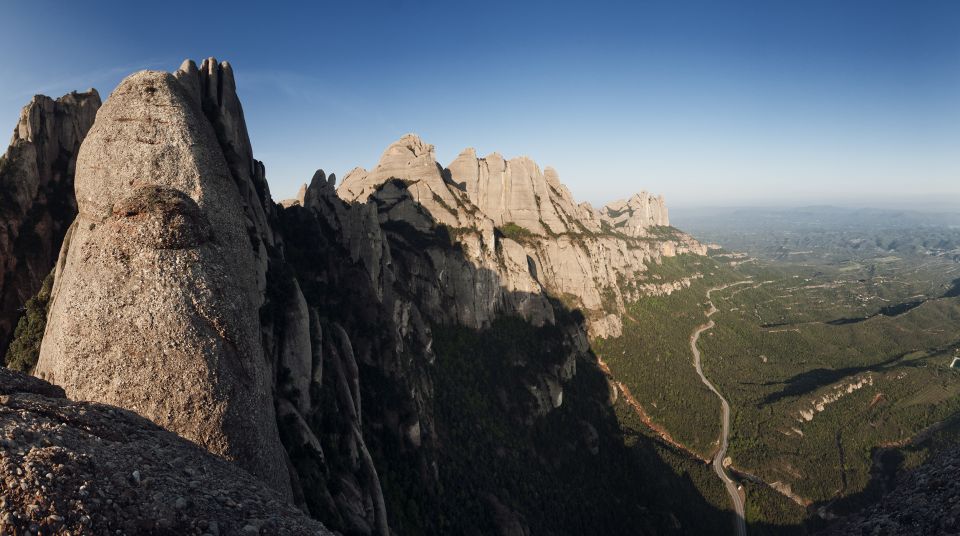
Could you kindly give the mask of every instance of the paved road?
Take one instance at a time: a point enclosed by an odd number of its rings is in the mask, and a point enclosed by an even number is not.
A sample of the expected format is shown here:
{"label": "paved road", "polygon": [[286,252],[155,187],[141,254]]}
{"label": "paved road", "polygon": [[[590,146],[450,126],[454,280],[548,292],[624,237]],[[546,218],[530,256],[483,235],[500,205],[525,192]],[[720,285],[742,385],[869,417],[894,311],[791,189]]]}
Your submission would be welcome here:
{"label": "paved road", "polygon": [[[690,345],[694,360],[695,368],[703,383],[720,399],[722,407],[722,427],[720,447],[713,459],[713,467],[717,475],[723,482],[734,506],[736,518],[736,536],[746,536],[746,531],[744,507],[744,496],[738,486],[730,477],[723,465],[728,447],[730,412],[730,405],[713,384],[703,374],[701,363],[701,356],[697,343],[701,334],[713,328],[715,324],[713,320],[709,320],[706,324],[699,326],[690,337]],[[750,282],[749,280],[711,288],[707,292],[709,308],[706,314],[708,318],[718,311],[710,299],[711,292],[722,290],[731,286]]]}

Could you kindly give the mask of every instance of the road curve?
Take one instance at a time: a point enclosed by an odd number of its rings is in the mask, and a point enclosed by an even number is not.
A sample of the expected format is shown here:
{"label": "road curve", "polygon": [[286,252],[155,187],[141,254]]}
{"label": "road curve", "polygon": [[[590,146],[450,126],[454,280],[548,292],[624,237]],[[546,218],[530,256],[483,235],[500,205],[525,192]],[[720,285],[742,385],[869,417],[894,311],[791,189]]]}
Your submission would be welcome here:
{"label": "road curve", "polygon": [[[722,408],[722,426],[720,446],[713,459],[712,465],[716,473],[724,484],[733,504],[736,518],[735,523],[737,536],[746,536],[744,496],[738,486],[730,477],[723,465],[723,461],[727,453],[730,425],[730,406],[728,402],[713,384],[704,375],[701,364],[701,356],[697,343],[701,334],[713,328],[715,324],[713,320],[709,320],[708,322],[698,327],[690,337],[690,346],[694,359],[694,366],[703,383],[720,399]],[[707,291],[709,310],[705,313],[708,318],[718,311],[710,299],[711,292],[722,290],[732,286],[747,283],[751,281],[741,281],[735,283],[714,287]]]}

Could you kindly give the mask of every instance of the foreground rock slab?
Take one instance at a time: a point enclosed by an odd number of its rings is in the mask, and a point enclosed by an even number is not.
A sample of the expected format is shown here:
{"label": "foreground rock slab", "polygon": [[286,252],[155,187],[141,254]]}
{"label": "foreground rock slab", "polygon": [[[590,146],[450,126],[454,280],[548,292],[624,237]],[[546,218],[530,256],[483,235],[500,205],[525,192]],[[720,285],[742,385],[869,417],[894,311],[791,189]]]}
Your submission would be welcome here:
{"label": "foreground rock slab", "polygon": [[325,535],[331,532],[292,506],[281,496],[248,473],[131,412],[104,404],[77,402],[55,396],[63,391],[48,383],[0,367],[0,534],[246,534]]}

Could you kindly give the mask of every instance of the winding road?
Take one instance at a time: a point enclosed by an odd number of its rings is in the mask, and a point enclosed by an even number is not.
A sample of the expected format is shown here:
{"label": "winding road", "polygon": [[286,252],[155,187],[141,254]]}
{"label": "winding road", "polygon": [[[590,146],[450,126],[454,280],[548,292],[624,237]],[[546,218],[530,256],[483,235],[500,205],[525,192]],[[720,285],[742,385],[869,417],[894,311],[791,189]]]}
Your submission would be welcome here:
{"label": "winding road", "polygon": [[[713,328],[715,324],[713,320],[709,320],[708,322],[698,327],[690,337],[690,346],[694,359],[694,366],[703,383],[720,399],[722,407],[722,428],[720,446],[713,459],[712,465],[716,473],[724,484],[733,504],[736,517],[736,536],[746,536],[746,531],[744,505],[745,497],[738,485],[732,480],[723,464],[727,452],[730,426],[730,406],[728,402],[713,384],[704,375],[701,364],[701,356],[697,343],[701,334]],[[748,280],[711,288],[706,293],[710,309],[705,313],[708,318],[718,311],[710,298],[712,291],[719,291],[733,286],[752,282]]]}

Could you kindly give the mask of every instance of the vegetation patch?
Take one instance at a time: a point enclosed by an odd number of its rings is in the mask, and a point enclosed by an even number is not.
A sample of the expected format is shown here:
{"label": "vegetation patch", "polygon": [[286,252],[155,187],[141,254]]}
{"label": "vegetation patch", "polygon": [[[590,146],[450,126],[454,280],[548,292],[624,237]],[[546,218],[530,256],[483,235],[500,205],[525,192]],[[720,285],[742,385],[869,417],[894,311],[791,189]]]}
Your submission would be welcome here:
{"label": "vegetation patch", "polygon": [[537,235],[528,229],[513,222],[509,222],[496,228],[499,234],[503,237],[508,238],[521,243],[534,240]]}
{"label": "vegetation patch", "polygon": [[26,302],[23,315],[20,319],[16,327],[13,340],[8,348],[4,361],[6,367],[26,373],[31,373],[39,357],[40,348],[45,330],[48,309],[54,278],[54,271],[51,271],[45,278],[37,295],[31,298]]}

